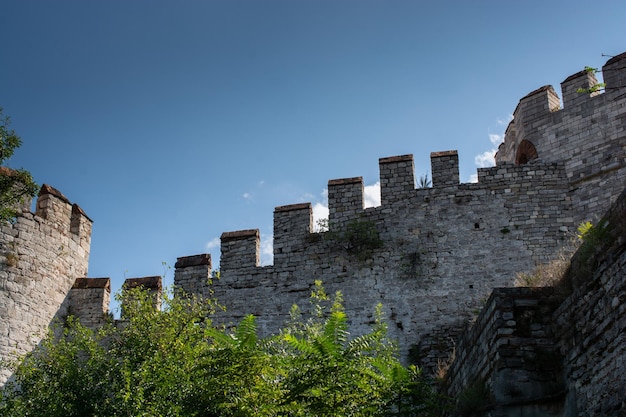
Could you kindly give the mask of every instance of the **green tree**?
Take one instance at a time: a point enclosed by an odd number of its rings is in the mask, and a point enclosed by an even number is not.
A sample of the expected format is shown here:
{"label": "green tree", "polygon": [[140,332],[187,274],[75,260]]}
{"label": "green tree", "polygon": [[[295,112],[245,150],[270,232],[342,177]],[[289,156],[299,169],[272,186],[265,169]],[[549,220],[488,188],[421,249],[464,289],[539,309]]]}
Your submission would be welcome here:
{"label": "green tree", "polygon": [[166,294],[164,301],[165,311],[156,311],[154,303],[154,295],[140,288],[122,291],[116,298],[125,307],[121,321],[109,324],[95,332],[87,329],[71,317],[51,330],[36,350],[26,355],[16,368],[12,381],[5,386],[0,401],[0,416],[191,416],[200,414],[186,413],[198,382],[195,376],[196,361],[209,348],[207,330],[211,323],[205,318],[214,312],[213,304],[190,297],[176,297]]}
{"label": "green tree", "polygon": [[76,320],[69,318],[65,328],[60,329],[60,335],[55,335],[52,329],[35,351],[27,355],[17,369],[13,380],[6,385],[4,391],[0,393],[0,416],[49,416],[53,417],[74,416],[107,415],[108,409],[109,381],[112,374],[112,368],[102,340],[103,332],[95,333],[79,324]]}
{"label": "green tree", "polygon": [[3,115],[3,110],[0,106],[0,166],[0,187],[0,223],[10,221],[17,215],[19,205],[31,199],[36,195],[38,188],[30,173],[23,169],[12,169],[4,166],[14,153],[17,148],[22,144],[20,137],[13,130],[9,128],[10,122],[10,118]]}
{"label": "green tree", "polygon": [[256,320],[254,316],[248,315],[242,319],[236,329],[230,333],[218,328],[209,328],[210,348],[198,359],[196,370],[199,381],[192,407],[188,412],[197,412],[204,416],[271,416],[284,415],[280,400],[284,394],[282,383],[285,371],[281,357],[275,348],[275,338],[261,339],[257,338]]}
{"label": "green tree", "polygon": [[156,310],[154,294],[139,288],[122,291],[117,297],[119,304],[123,306],[123,314],[120,322],[110,327],[105,337],[108,346],[106,353],[113,365],[108,395],[112,404],[112,412],[106,415],[133,416],[173,416],[198,415],[186,412],[194,397],[198,382],[196,362],[210,349],[208,330],[211,326],[210,316],[215,312],[214,302],[165,291],[163,298],[163,311]]}

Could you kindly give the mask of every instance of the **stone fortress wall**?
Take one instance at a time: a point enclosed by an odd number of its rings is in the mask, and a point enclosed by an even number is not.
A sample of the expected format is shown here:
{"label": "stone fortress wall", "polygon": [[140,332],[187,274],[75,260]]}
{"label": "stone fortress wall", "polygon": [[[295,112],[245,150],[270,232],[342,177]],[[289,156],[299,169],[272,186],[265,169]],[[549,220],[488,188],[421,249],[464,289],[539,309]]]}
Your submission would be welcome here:
{"label": "stone fortress wall", "polygon": [[[432,187],[416,188],[412,155],[380,158],[381,206],[364,208],[362,177],[330,180],[328,186],[330,232],[313,233],[311,203],[277,207],[274,212],[274,265],[259,266],[259,230],[228,231],[221,236],[220,276],[209,288],[212,266],[210,254],[181,257],[176,263],[175,284],[188,292],[215,297],[228,308],[215,319],[234,325],[246,314],[256,314],[261,334],[275,332],[288,318],[292,303],[306,308],[314,279],[322,280],[327,292],[342,291],[353,334],[365,331],[372,322],[375,305],[382,302],[389,325],[390,336],[397,339],[405,359],[409,353],[430,371],[447,358],[468,323],[473,322],[494,288],[511,287],[516,274],[552,260],[571,239],[580,221],[597,221],[625,188],[626,168],[626,53],[610,59],[602,69],[607,88],[605,93],[574,94],[577,88],[595,85],[593,74],[580,71],[562,82],[563,109],[552,87],[543,87],[521,99],[498,152],[495,167],[478,169],[478,183],[460,184],[457,151],[432,152]],[[28,335],[44,331],[52,319],[72,312],[93,327],[107,318],[110,280],[86,278],[91,222],[80,209],[52,188],[44,185],[34,214],[25,211],[15,224],[2,227],[0,243],[4,260],[0,277],[0,355],[29,351],[37,340],[28,341]],[[382,244],[372,244],[363,234],[347,232],[360,225],[375,228]],[[154,278],[141,280],[156,288],[161,286]],[[17,251],[18,263],[14,264],[12,251]]]}
{"label": "stone fortress wall", "polygon": [[[328,292],[341,291],[346,299],[346,308],[354,333],[364,332],[372,322],[374,306],[381,302],[390,321],[390,335],[398,340],[406,355],[413,344],[430,355],[426,366],[435,366],[438,359],[446,357],[451,341],[480,308],[494,287],[511,286],[516,272],[528,270],[537,262],[548,261],[576,227],[571,213],[572,209],[562,165],[555,163],[500,167],[482,170],[478,184],[458,184],[458,159],[455,151],[432,154],[432,188],[415,189],[412,156],[381,158],[381,206],[363,209],[363,184],[361,178],[329,181],[330,232],[342,235],[346,229],[357,222],[375,225],[383,246],[371,250],[371,257],[360,259],[325,234],[311,234],[311,208],[309,204],[279,207],[274,211],[274,265],[258,267],[259,234],[257,230],[226,233],[222,234],[221,278],[213,284],[214,296],[227,306],[220,320],[235,323],[246,313],[256,314],[262,334],[274,332],[287,319],[292,303],[305,307],[314,279],[321,279]],[[184,283],[176,279],[184,268],[178,268],[175,283],[184,288]],[[438,353],[433,347],[444,348]]]}
{"label": "stone fortress wall", "polygon": [[[626,53],[608,61],[602,70],[607,89],[605,93],[577,93],[577,88],[590,88],[597,82],[593,73],[582,71],[567,78],[561,85],[564,97],[563,108],[552,86],[541,87],[520,100],[496,157],[497,166],[478,170],[478,183],[460,184],[457,151],[431,153],[432,188],[416,188],[412,155],[380,158],[381,206],[363,208],[363,182],[361,177],[332,180],[328,183],[330,233],[314,233],[309,203],[277,207],[274,212],[274,265],[259,267],[259,231],[250,230],[223,233],[221,238],[220,279],[213,282],[214,295],[226,305],[227,310],[220,319],[227,323],[235,323],[247,313],[256,314],[262,334],[274,333],[287,318],[292,304],[306,306],[313,280],[321,278],[328,292],[341,291],[346,298],[346,309],[355,333],[362,332],[371,323],[374,306],[381,301],[389,320],[391,336],[398,339],[405,355],[412,346],[426,368],[432,368],[447,356],[453,341],[464,326],[482,307],[494,287],[512,287],[515,276],[555,257],[563,246],[569,243],[581,221],[597,221],[624,188],[626,173]],[[365,259],[360,259],[334,239],[357,222],[374,225],[383,243]],[[174,283],[194,293],[209,276],[211,265],[207,255],[199,255],[197,265],[193,257],[179,258]]]}

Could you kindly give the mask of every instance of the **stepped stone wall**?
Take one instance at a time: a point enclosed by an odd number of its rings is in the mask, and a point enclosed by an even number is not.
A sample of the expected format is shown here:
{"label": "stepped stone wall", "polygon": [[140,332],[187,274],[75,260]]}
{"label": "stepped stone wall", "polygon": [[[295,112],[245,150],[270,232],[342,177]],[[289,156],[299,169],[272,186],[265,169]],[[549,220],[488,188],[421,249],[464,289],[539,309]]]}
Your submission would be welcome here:
{"label": "stepped stone wall", "polygon": [[598,225],[608,230],[593,238],[590,248],[581,248],[572,261],[569,277],[572,282],[573,292],[559,307],[553,315],[554,326],[559,338],[560,351],[564,357],[563,374],[567,385],[566,416],[626,416],[626,189],[611,210]]}

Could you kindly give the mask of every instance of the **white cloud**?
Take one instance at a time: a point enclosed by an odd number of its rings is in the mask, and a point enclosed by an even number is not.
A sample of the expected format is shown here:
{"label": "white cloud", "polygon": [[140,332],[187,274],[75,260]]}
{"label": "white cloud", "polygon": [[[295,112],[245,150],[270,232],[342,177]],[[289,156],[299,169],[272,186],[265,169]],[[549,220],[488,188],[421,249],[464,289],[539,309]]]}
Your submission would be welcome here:
{"label": "white cloud", "polygon": [[495,161],[494,156],[497,150],[496,149],[492,149],[492,150],[484,152],[483,154],[477,155],[475,157],[475,164],[480,168],[491,167],[495,165]]}
{"label": "white cloud", "polygon": [[271,265],[273,264],[273,238],[274,240],[273,234],[265,237],[261,234],[260,247],[260,263],[262,266]]}
{"label": "white cloud", "polygon": [[[475,156],[474,160],[475,164],[478,168],[482,168],[491,167],[495,165],[495,154],[497,153],[499,145],[503,142],[504,138],[504,132],[500,134],[492,133],[488,133],[488,137],[491,144],[491,149],[480,154]],[[496,122],[498,126],[507,126],[514,117],[510,115],[504,120],[499,118]],[[470,182],[477,182],[478,180],[477,174],[472,174],[469,179]]]}
{"label": "white cloud", "polygon": [[313,214],[313,223],[314,231],[317,232],[321,231],[320,221],[327,220],[329,215],[328,200],[328,189],[324,189],[321,194],[322,200],[314,203],[312,208]]}
{"label": "white cloud", "polygon": [[262,191],[264,188],[266,184],[265,180],[259,180],[253,188],[252,186],[252,191],[247,191],[242,194],[242,198],[251,202],[255,202],[255,196],[259,195]]}
{"label": "white cloud", "polygon": [[496,134],[489,134],[489,138],[492,145],[497,146],[503,141],[503,139],[502,135]]}
{"label": "white cloud", "polygon": [[367,207],[375,207],[380,206],[381,202],[380,189],[380,183],[379,181],[374,184],[364,186],[364,205],[367,209]]}
{"label": "white cloud", "polygon": [[210,250],[211,249],[219,248],[221,243],[220,239],[216,237],[217,238],[215,238],[211,240],[206,244],[206,248]]}
{"label": "white cloud", "polygon": [[497,124],[501,126],[508,126],[508,125],[513,119],[513,114],[509,114],[506,119],[497,119]]}
{"label": "white cloud", "polygon": [[319,227],[320,221],[324,219],[328,219],[329,214],[329,210],[328,205],[320,202],[318,202],[313,205],[312,210],[313,208],[313,213],[314,231],[318,232],[320,228]]}

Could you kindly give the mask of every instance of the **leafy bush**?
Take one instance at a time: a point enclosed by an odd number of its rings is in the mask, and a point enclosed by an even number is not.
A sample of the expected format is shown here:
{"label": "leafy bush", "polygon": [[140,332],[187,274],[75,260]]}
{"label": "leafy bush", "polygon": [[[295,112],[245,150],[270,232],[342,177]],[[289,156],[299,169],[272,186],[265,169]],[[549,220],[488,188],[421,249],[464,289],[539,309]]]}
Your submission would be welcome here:
{"label": "leafy bush", "polygon": [[165,297],[163,311],[156,311],[153,296],[140,289],[128,290],[119,297],[124,307],[123,320],[94,332],[85,328],[72,318],[55,334],[52,330],[36,350],[27,355],[16,369],[12,380],[0,394],[0,416],[340,416],[440,416],[440,400],[416,367],[404,368],[398,360],[395,345],[387,337],[380,307],[376,310],[378,318],[370,333],[350,339],[341,293],[328,297],[318,281],[311,297],[312,313],[306,317],[294,305],[292,319],[276,336],[258,338],[255,318],[247,315],[232,332],[212,325],[209,318],[217,306],[213,303],[187,296]]}

